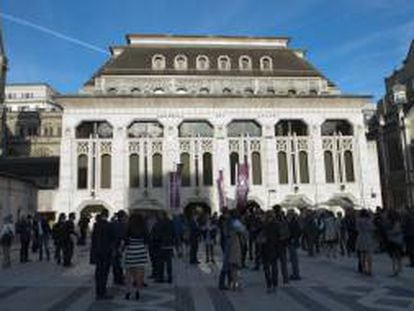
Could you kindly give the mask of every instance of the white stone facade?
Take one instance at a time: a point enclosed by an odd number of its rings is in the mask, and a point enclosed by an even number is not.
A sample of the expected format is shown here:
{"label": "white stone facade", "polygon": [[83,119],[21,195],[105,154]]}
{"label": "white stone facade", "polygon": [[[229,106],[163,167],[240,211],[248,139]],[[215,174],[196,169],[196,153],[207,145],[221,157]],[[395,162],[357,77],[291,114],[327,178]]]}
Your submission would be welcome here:
{"label": "white stone facade", "polygon": [[[60,186],[53,205],[53,210],[65,212],[78,212],[88,205],[102,204],[111,211],[130,208],[139,208],[140,202],[147,198],[157,201],[164,208],[168,208],[168,173],[174,170],[175,164],[180,163],[180,153],[184,151],[194,152],[194,143],[213,154],[213,180],[217,180],[219,170],[223,169],[225,178],[225,191],[230,201],[235,199],[235,186],[230,185],[230,169],[229,154],[233,151],[250,154],[256,149],[261,155],[262,181],[260,185],[250,185],[249,200],[255,200],[264,210],[292,195],[304,196],[311,205],[322,204],[337,195],[349,197],[356,204],[370,209],[381,204],[377,157],[375,143],[367,142],[362,111],[368,100],[364,98],[346,97],[316,97],[300,98],[278,97],[247,98],[237,97],[230,98],[220,97],[199,98],[162,96],[158,97],[130,97],[104,96],[98,97],[74,96],[60,98],[59,102],[64,108],[60,169]],[[148,155],[148,162],[155,152],[161,153],[164,179],[162,188],[152,188],[150,181],[147,188],[130,189],[129,184],[129,156],[132,151]],[[277,151],[291,148],[293,140],[298,147],[308,152],[309,174],[309,183],[301,183],[290,178],[288,184],[279,184]],[[355,182],[347,182],[336,179],[334,183],[326,183],[323,150],[335,148],[339,142],[352,151],[354,162]],[[205,202],[215,211],[219,210],[215,181],[212,186],[187,187],[182,189],[181,208],[192,202]],[[74,131],[81,121],[106,120],[113,126],[113,139],[77,139]],[[96,151],[95,187],[89,182],[87,189],[81,190],[77,189],[77,158],[80,153],[91,154],[93,147]],[[127,138],[127,127],[135,120],[158,120],[165,130],[162,138]],[[214,126],[214,137],[178,138],[178,126],[184,120],[206,120]],[[254,120],[262,126],[262,137],[227,138],[227,125],[233,120]],[[280,120],[301,119],[308,125],[309,133],[304,137],[275,137],[275,126]],[[349,137],[321,137],[321,124],[328,119],[345,119],[352,124],[354,135]],[[112,158],[111,189],[99,188],[100,172],[100,153],[110,153]],[[289,164],[289,176],[293,174]],[[92,177],[89,169],[89,181]]]}
{"label": "white stone facade", "polygon": [[[381,204],[377,157],[375,143],[367,141],[364,115],[370,105],[370,97],[340,95],[338,88],[307,61],[303,51],[288,48],[289,39],[284,37],[271,38],[127,35],[128,45],[111,47],[112,56],[83,87],[81,94],[57,97],[57,102],[63,109],[59,188],[56,193],[47,195],[53,202],[51,206],[42,208],[62,212],[79,212],[87,206],[104,206],[112,212],[120,209],[169,208],[168,176],[181,162],[183,171],[180,207],[181,211],[190,203],[209,205],[212,211],[218,211],[218,192],[216,181],[222,169],[224,176],[224,186],[229,205],[234,205],[236,164],[247,158],[250,169],[250,189],[248,198],[265,210],[277,203],[288,205],[300,201],[311,206],[319,206],[338,198],[346,198],[356,206],[370,208]],[[196,123],[194,132],[185,133],[183,124],[189,127],[191,122]]]}

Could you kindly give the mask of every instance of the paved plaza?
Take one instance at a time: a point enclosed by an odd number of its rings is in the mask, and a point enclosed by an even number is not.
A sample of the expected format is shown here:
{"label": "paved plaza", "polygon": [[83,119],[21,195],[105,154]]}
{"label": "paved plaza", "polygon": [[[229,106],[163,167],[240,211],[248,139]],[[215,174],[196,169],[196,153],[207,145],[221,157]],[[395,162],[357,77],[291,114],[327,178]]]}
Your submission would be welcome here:
{"label": "paved plaza", "polygon": [[175,279],[173,285],[156,284],[149,280],[148,287],[144,290],[140,301],[124,301],[121,288],[110,288],[115,298],[111,301],[95,302],[93,288],[93,267],[88,264],[88,248],[77,250],[74,267],[65,269],[51,262],[40,262],[34,261],[27,264],[16,264],[10,269],[0,271],[0,311],[37,310],[53,311],[66,310],[148,310],[166,311],[170,310],[187,311],[198,310],[202,311],[283,310],[315,310],[319,311],[332,310],[353,310],[360,311],[383,310],[414,310],[414,269],[406,268],[402,276],[397,278],[390,277],[390,260],[384,255],[376,255],[374,262],[374,277],[370,278],[360,276],[355,271],[355,258],[328,259],[322,256],[312,259],[301,253],[302,281],[294,282],[282,287],[275,293],[268,294],[265,290],[263,273],[249,269],[243,270],[243,280],[244,288],[242,292],[222,292],[217,289],[218,265],[202,264],[198,266],[191,266],[182,260],[174,260]]}

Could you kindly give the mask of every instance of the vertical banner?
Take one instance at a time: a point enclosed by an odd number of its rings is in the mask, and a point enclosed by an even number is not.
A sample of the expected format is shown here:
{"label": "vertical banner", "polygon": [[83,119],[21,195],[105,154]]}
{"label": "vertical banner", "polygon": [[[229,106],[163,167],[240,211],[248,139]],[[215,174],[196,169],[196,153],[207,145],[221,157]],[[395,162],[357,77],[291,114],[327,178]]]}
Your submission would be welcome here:
{"label": "vertical banner", "polygon": [[249,176],[249,168],[248,163],[246,158],[245,158],[243,163],[238,166],[237,175],[236,196],[236,201],[237,205],[236,206],[240,211],[244,211],[247,205],[247,200],[249,189],[249,182],[248,184]]}
{"label": "vertical banner", "polygon": [[180,164],[177,164],[177,166],[175,176],[175,181],[174,179],[175,185],[175,203],[174,207],[177,209],[181,208],[180,207],[181,199],[181,184],[182,166],[184,165]]}
{"label": "vertical banner", "polygon": [[175,201],[176,201],[175,197],[176,193],[175,188],[175,177],[176,173],[174,172],[170,172],[169,175],[169,205],[170,209],[174,209],[175,207]]}
{"label": "vertical banner", "polygon": [[220,211],[222,211],[227,207],[227,203],[225,194],[224,189],[224,183],[223,170],[219,170],[219,177],[216,182],[217,182],[217,185],[219,197],[219,207]]}

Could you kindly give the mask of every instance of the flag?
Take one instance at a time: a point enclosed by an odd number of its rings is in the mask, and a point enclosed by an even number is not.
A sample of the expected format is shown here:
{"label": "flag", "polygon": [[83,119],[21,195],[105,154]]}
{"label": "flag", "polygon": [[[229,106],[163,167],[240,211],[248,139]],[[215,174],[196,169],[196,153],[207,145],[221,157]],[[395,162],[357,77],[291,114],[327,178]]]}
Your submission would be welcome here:
{"label": "flag", "polygon": [[236,196],[236,205],[239,210],[243,211],[245,208],[247,204],[247,200],[249,189],[249,182],[248,184],[249,176],[249,168],[248,163],[246,158],[245,158],[243,163],[238,165],[237,175]]}

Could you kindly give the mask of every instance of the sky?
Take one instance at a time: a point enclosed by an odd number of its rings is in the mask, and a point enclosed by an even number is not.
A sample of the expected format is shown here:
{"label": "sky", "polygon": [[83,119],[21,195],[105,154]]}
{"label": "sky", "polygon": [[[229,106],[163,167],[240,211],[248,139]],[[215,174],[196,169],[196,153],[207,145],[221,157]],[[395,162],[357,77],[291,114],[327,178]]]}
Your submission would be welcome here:
{"label": "sky", "polygon": [[26,83],[47,82],[62,93],[76,93],[89,78],[109,57],[108,46],[125,44],[126,33],[153,33],[170,34],[274,36],[287,36],[291,38],[291,47],[306,49],[308,59],[346,94],[373,95],[375,101],[384,94],[384,78],[400,67],[407,54],[410,43],[414,38],[414,0],[408,0],[239,0],[76,0],[0,0],[1,21],[6,52],[9,62],[8,83]]}

